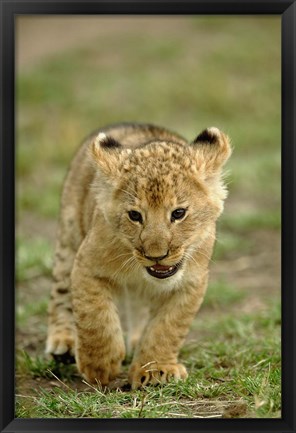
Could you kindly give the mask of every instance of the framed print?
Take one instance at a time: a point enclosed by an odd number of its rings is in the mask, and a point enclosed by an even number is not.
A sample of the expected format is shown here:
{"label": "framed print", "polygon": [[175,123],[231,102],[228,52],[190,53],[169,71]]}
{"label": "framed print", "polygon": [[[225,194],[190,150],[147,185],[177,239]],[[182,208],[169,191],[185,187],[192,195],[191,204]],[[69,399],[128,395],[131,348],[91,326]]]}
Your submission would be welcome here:
{"label": "framed print", "polygon": [[295,432],[295,295],[295,233],[295,1],[137,1],[21,1],[1,0],[1,322],[0,419],[2,432],[122,431]]}

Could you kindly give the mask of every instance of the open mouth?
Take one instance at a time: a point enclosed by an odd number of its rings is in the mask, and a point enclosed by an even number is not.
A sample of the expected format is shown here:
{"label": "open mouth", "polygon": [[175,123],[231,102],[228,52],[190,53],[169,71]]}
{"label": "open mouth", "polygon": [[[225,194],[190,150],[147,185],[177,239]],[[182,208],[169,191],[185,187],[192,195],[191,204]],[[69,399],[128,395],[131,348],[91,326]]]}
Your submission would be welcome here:
{"label": "open mouth", "polygon": [[158,264],[156,264],[150,267],[146,267],[148,273],[152,276],[157,278],[162,279],[170,277],[176,273],[180,267],[181,263],[182,262],[180,262],[175,265],[171,266],[166,266]]}

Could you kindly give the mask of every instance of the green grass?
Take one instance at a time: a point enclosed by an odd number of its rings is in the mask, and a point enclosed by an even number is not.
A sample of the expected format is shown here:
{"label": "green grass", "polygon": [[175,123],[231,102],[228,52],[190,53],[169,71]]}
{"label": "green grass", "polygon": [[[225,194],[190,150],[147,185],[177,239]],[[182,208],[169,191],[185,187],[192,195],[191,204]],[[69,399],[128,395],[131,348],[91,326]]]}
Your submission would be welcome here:
{"label": "green grass", "polygon": [[27,352],[23,351],[18,353],[17,358],[17,369],[19,375],[28,375],[34,378],[41,378],[52,379],[56,376],[66,381],[72,378],[76,371],[74,365],[67,365],[57,361],[53,359],[45,359],[41,357],[32,358]]}
{"label": "green grass", "polygon": [[[279,20],[240,20],[239,29],[232,18],[224,18],[216,28],[205,29],[203,19],[188,20],[188,32],[176,32],[166,39],[151,35],[149,44],[145,43],[147,34],[137,32],[129,35],[123,33],[120,46],[112,58],[108,46],[119,42],[116,34],[107,41],[110,45],[95,43],[83,49],[67,52],[50,59],[26,75],[18,77],[17,88],[19,107],[19,138],[20,146],[30,143],[31,151],[40,154],[41,159],[47,159],[47,152],[60,153],[64,148],[75,147],[83,136],[95,127],[117,120],[149,120],[173,127],[192,139],[205,126],[213,124],[223,127],[230,133],[236,146],[245,151],[255,144],[257,149],[278,148],[280,137],[280,24]],[[251,49],[243,49],[253,43],[253,38],[263,40],[263,45],[253,44]],[[261,50],[266,43],[270,49]],[[201,39],[209,42],[200,44]],[[81,77],[88,77],[82,83]],[[269,65],[268,75],[265,65]],[[211,20],[206,19],[208,26]]]}
{"label": "green grass", "polygon": [[230,229],[226,228],[227,220],[224,216],[218,225],[218,232],[213,257],[214,262],[219,260],[226,259],[233,255],[237,254],[238,249],[242,253],[247,254],[251,252],[254,242],[250,239],[246,238],[242,233],[235,232]]}
{"label": "green grass", "polygon": [[204,301],[203,306],[210,307],[223,307],[230,304],[239,302],[245,298],[246,294],[242,291],[235,287],[230,286],[228,283],[222,280],[218,280],[212,283],[210,282]]}
{"label": "green grass", "polygon": [[[281,405],[280,308],[279,303],[271,303],[268,309],[261,313],[251,314],[242,318],[225,317],[215,320],[203,321],[197,325],[200,331],[207,329],[207,337],[197,343],[185,345],[181,352],[181,359],[188,368],[189,376],[185,382],[174,382],[165,386],[147,387],[143,390],[132,391],[114,390],[104,390],[90,385],[82,392],[76,389],[77,374],[73,366],[63,366],[54,362],[40,359],[31,359],[26,353],[19,357],[19,375],[36,378],[57,379],[51,388],[41,386],[28,396],[18,396],[17,417],[65,417],[124,418],[209,417],[279,417]],[[30,402],[34,400],[34,410],[32,414]]]}
{"label": "green grass", "polygon": [[52,244],[44,238],[37,237],[31,239],[27,237],[19,236],[16,242],[17,249],[16,262],[16,277],[17,281],[24,281],[41,275],[46,276],[51,275],[52,268],[53,254]]}
{"label": "green grass", "polygon": [[37,187],[29,182],[21,188],[19,188],[18,195],[18,209],[21,215],[23,211],[34,211],[39,215],[47,218],[52,217],[57,218],[58,213],[59,209],[59,198],[61,190],[61,184],[62,182],[59,178],[56,183],[54,180],[50,180],[49,186],[45,185],[47,194],[43,196],[40,195],[40,191],[35,188]]}
{"label": "green grass", "polygon": [[25,302],[21,302],[17,298],[16,318],[18,327],[27,326],[29,319],[33,317],[37,317],[41,318],[46,317],[47,313],[48,305],[48,295],[44,296],[40,296],[37,301]]}
{"label": "green grass", "polygon": [[262,229],[262,228],[274,230],[278,229],[279,230],[281,226],[281,218],[280,211],[277,209],[272,211],[261,211],[245,212],[240,214],[224,216],[221,222],[222,229],[225,228],[242,233],[247,232],[253,229]]}
{"label": "green grass", "polygon": [[[83,138],[99,126],[122,120],[146,121],[159,123],[178,131],[191,140],[206,126],[216,125],[226,131],[231,137],[235,150],[229,166],[231,170],[230,192],[240,193],[243,188],[246,200],[255,195],[258,202],[265,201],[266,195],[276,197],[275,207],[279,205],[280,161],[280,25],[279,19],[265,18],[201,18],[187,20],[188,31],[176,32],[166,39],[151,35],[150,44],[145,43],[147,34],[138,32],[122,33],[121,45],[112,56],[108,47],[118,43],[118,35],[109,36],[107,45],[98,43],[51,57],[29,73],[17,76],[17,153],[18,207],[21,215],[23,210],[35,212],[46,217],[56,217],[59,203],[58,198],[66,168],[76,148]],[[47,190],[40,201],[40,188]],[[268,49],[262,49],[267,43]]]}

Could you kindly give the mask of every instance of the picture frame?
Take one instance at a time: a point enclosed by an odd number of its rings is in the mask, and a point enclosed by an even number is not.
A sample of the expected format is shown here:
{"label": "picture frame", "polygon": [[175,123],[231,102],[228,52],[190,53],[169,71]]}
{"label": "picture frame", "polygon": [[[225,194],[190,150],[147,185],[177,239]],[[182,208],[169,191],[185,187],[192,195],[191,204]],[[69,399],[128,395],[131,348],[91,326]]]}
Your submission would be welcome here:
{"label": "picture frame", "polygon": [[[0,370],[0,432],[83,432],[88,431],[117,432],[121,431],[138,432],[204,431],[211,432],[286,432],[295,432],[295,396],[296,392],[295,357],[295,289],[295,209],[296,205],[295,188],[295,169],[296,165],[295,138],[296,120],[295,111],[296,101],[295,70],[296,48],[296,3],[291,0],[222,0],[148,1],[138,0],[137,2],[104,0],[45,1],[13,0],[0,0],[1,6],[1,122],[0,126],[1,140],[1,225],[0,274],[1,280],[0,319],[1,323],[0,342],[1,365]],[[31,15],[46,14],[68,15],[115,14],[139,14],[160,15],[164,14],[185,15],[207,14],[256,15],[281,15],[282,25],[282,317],[282,353],[283,365],[282,398],[283,407],[281,419],[105,419],[20,419],[14,417],[15,381],[14,375],[15,355],[14,343],[15,337],[14,315],[15,303],[14,286],[15,264],[15,175],[14,171],[15,151],[14,145],[15,137],[15,93],[14,82],[15,76],[14,61],[15,17],[21,14]]]}

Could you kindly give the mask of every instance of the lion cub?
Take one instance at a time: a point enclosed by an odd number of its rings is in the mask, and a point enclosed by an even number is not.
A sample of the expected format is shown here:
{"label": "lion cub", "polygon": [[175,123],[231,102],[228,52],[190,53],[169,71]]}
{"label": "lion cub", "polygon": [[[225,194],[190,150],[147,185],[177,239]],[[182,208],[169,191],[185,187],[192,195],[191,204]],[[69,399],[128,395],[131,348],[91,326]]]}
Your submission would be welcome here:
{"label": "lion cub", "polygon": [[49,309],[49,324],[46,351],[54,355],[73,354],[81,375],[88,381],[106,385],[118,375],[127,350],[135,349],[129,372],[129,381],[133,388],[187,377],[186,369],[178,360],[178,353],[191,323],[203,300],[207,286],[209,261],[213,250],[216,221],[223,209],[223,201],[227,194],[221,176],[221,170],[231,153],[228,137],[214,127],[203,130],[191,144],[180,136],[163,128],[144,124],[121,124],[102,129],[88,139],[81,147],[73,160],[65,182],[62,196],[59,228],[53,273],[54,282]]}

